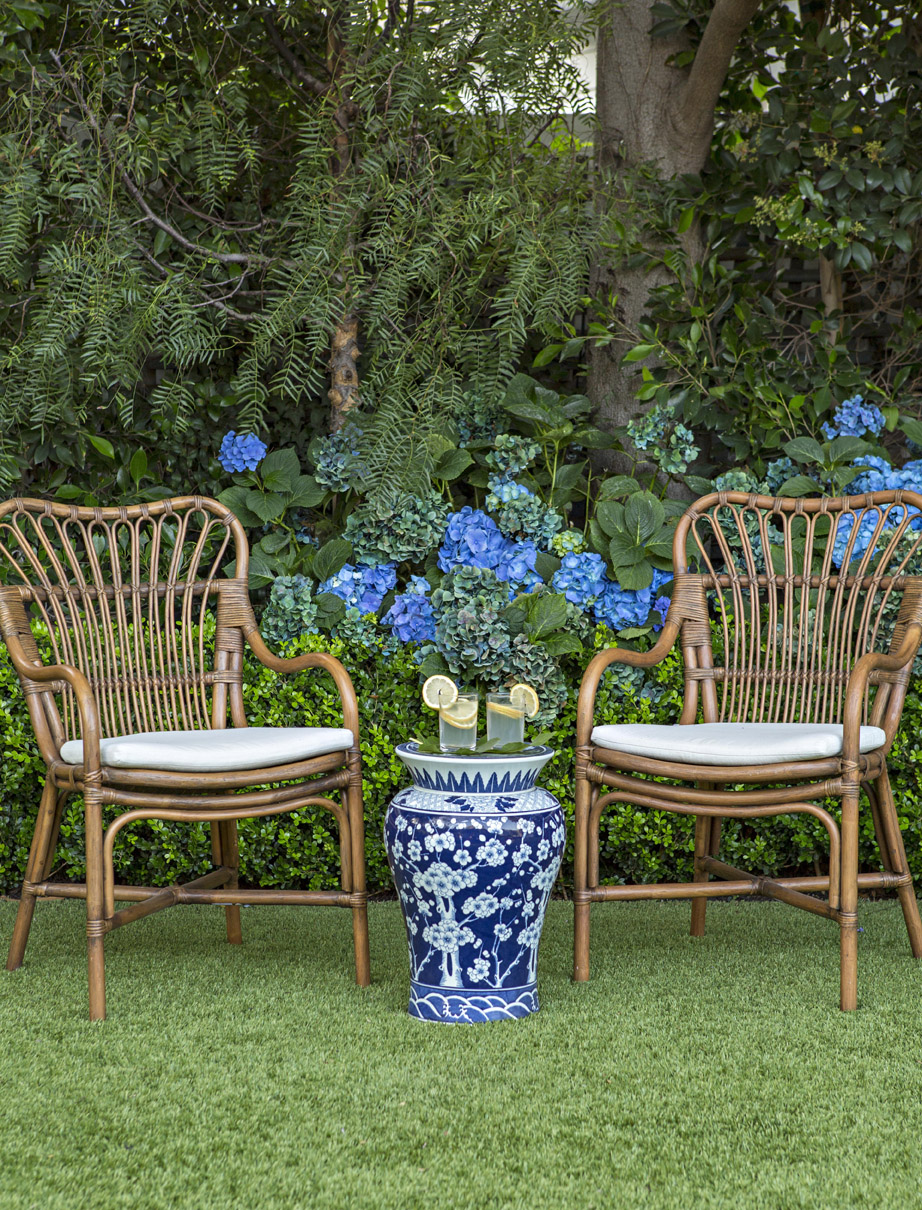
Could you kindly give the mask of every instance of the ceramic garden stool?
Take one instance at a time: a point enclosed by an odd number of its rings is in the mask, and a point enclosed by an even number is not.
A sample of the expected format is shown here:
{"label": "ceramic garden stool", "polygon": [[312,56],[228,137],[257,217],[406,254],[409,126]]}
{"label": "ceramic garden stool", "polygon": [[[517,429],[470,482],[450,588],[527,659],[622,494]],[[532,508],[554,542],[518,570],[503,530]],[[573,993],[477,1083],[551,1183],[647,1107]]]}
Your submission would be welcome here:
{"label": "ceramic garden stool", "polygon": [[555,753],[548,747],[535,747],[514,755],[421,754],[413,742],[399,745],[395,751],[411,772],[414,785],[398,793],[388,809],[385,822],[385,846],[406,921],[411,973],[410,1016],[446,1023],[473,1023],[522,1017],[537,1011],[536,972],[538,946],[548,899],[558,871],[565,843],[565,826],[561,806],[551,793],[535,786],[536,776]]}

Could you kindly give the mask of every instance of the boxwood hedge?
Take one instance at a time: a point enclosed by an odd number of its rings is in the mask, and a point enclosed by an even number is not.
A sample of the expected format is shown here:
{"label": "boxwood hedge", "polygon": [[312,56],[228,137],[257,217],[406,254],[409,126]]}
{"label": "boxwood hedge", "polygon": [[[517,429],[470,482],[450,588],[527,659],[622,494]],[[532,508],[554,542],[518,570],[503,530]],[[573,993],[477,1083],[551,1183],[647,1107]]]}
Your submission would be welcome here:
{"label": "boxwood hedge", "polygon": [[[433,734],[435,718],[421,705],[418,671],[409,648],[386,651],[384,638],[357,659],[337,639],[307,634],[289,646],[288,652],[329,649],[350,667],[359,700],[363,731],[368,878],[371,891],[387,893],[391,886],[381,835],[386,803],[408,778],[394,752],[394,745],[407,737]],[[15,892],[22,879],[44,771],[18,682],[4,651],[0,651],[0,891]],[[331,817],[321,810],[304,810],[287,815],[240,822],[242,878],[250,886],[332,887],[337,882],[337,840]],[[607,881],[646,881],[690,876],[694,821],[690,818],[620,804],[603,815],[602,876]],[[824,828],[807,816],[725,823],[722,855],[733,864],[769,875],[824,871],[827,856]],[[155,885],[196,876],[210,867],[210,837],[207,825],[151,821],[124,829],[116,849],[117,879]],[[245,666],[245,692],[251,725],[336,725],[339,718],[333,683],[319,671],[281,677],[249,658]],[[912,873],[922,877],[922,797],[918,778],[922,753],[922,702],[918,682],[910,692],[890,767]],[[651,673],[645,686],[604,680],[599,699],[599,717],[607,721],[675,721],[681,705],[681,660],[675,655]],[[572,782],[577,682],[552,731],[556,755],[545,771],[544,782],[572,817]],[[77,881],[84,879],[82,803],[73,798],[65,815],[57,857],[56,877]],[[863,861],[877,860],[869,814],[864,814],[862,835]],[[572,830],[560,882],[566,889],[572,871]]]}

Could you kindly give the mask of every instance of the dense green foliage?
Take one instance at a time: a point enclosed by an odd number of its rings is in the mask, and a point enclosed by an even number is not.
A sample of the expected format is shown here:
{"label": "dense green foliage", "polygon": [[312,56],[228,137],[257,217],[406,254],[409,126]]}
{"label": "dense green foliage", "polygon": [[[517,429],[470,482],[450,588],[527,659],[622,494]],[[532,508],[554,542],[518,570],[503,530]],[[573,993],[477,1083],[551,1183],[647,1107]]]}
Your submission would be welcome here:
{"label": "dense green foliage", "polygon": [[[648,313],[638,327],[625,328],[617,294],[591,296],[588,328],[577,321],[564,328],[539,361],[584,357],[586,344],[617,342],[630,363],[644,363],[635,385],[638,411],[654,406],[695,431],[702,454],[693,472],[707,475],[733,461],[750,461],[755,471],[787,441],[805,433],[816,437],[834,406],[857,393],[887,409],[890,431],[900,412],[916,418],[922,407],[922,110],[917,102],[922,78],[922,28],[916,3],[831,2],[804,9],[804,20],[789,6],[764,3],[743,35],[720,100],[709,162],[701,174],[662,181],[651,166],[619,179],[619,202],[609,209],[603,240],[609,260],[625,272],[647,271],[651,288]],[[675,0],[654,5],[663,37],[682,27],[698,39],[711,9],[710,0]]]}
{"label": "dense green foliage", "polygon": [[[409,779],[393,748],[402,739],[435,734],[435,716],[420,704],[416,666],[410,648],[382,651],[382,638],[358,658],[340,642],[309,634],[290,646],[289,652],[328,649],[347,662],[356,687],[362,719],[369,887],[388,892],[391,886],[381,834],[387,802]],[[21,883],[44,767],[35,745],[23,696],[4,650],[0,655],[0,890],[13,891]],[[242,875],[250,885],[325,887],[336,885],[338,861],[334,819],[323,811],[304,810],[289,815],[240,822]],[[647,881],[692,875],[693,819],[624,806],[605,812],[602,823],[602,872],[609,881]],[[726,822],[721,851],[726,861],[767,875],[826,868],[827,839],[823,827],[805,815],[746,823]],[[152,821],[125,829],[115,854],[117,879],[157,885],[207,872],[211,856],[208,826]],[[283,678],[249,659],[245,666],[245,694],[252,725],[338,725],[337,701],[331,681],[316,672]],[[604,678],[597,717],[608,722],[674,722],[681,707],[681,665],[675,654],[645,680],[622,669]],[[918,787],[922,757],[922,697],[911,691],[891,762],[892,780],[913,875],[922,877],[922,795]],[[553,725],[551,742],[558,752],[542,779],[572,817],[576,679]],[[83,823],[80,799],[73,799],[67,811],[58,852],[58,875],[80,881],[84,873],[82,850]],[[870,819],[865,815],[862,834],[863,860],[877,861]],[[563,885],[569,881],[573,853],[568,849],[562,874]],[[600,630],[596,645],[612,639]]]}
{"label": "dense green foliage", "polygon": [[158,484],[208,487],[215,466],[207,435],[219,414],[225,428],[270,425],[304,445],[327,426],[330,344],[348,317],[360,323],[361,398],[377,419],[367,477],[426,465],[430,417],[467,388],[490,392],[513,374],[533,328],[547,331],[576,305],[585,282],[585,162],[563,119],[585,106],[569,57],[581,34],[552,6],[473,2],[417,4],[395,21],[375,6],[324,12],[305,0],[262,6],[220,0],[42,3],[8,6],[0,17],[0,482],[106,498],[148,492]]}

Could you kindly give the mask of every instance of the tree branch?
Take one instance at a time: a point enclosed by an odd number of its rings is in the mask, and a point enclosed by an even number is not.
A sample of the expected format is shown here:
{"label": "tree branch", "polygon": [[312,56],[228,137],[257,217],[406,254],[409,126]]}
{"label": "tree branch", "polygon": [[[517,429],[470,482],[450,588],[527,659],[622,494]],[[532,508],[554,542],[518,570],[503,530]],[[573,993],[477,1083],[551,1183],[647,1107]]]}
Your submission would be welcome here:
{"label": "tree branch", "polygon": [[99,141],[100,145],[114,165],[122,184],[148,219],[165,232],[181,247],[224,264],[267,265],[272,263],[271,258],[249,253],[222,253],[190,241],[173,226],[154,212],[147,203],[140,189],[125,170],[119,165],[106,140],[95,115],[86,102],[76,82],[69,78],[58,55],[53,51],[49,51],[50,57],[57,67],[63,82],[69,83],[87,124]]}
{"label": "tree branch", "polygon": [[271,42],[278,52],[288,65],[295,76],[300,82],[317,96],[323,96],[328,92],[330,87],[329,83],[325,84],[310,73],[294,54],[283,38],[271,16],[265,14],[264,23]]}
{"label": "tree branch", "polygon": [[691,67],[685,87],[680,94],[675,114],[675,123],[678,129],[699,135],[710,130],[716,105],[734,52],[741,34],[761,5],[761,0],[716,0]]}

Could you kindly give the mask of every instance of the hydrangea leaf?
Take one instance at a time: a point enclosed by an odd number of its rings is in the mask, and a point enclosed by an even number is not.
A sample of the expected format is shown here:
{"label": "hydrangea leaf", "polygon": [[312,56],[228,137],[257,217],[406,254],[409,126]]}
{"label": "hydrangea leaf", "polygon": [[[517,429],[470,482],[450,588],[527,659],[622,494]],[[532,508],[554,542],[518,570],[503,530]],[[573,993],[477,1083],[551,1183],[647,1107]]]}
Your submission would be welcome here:
{"label": "hydrangea leaf", "polygon": [[442,655],[436,651],[432,651],[426,655],[419,665],[420,674],[425,678],[435,675],[449,675],[450,671],[447,663]]}
{"label": "hydrangea leaf", "polygon": [[286,503],[285,497],[281,493],[259,491],[250,489],[246,494],[246,503],[250,510],[264,523],[269,523],[278,519],[284,514]]}
{"label": "hydrangea leaf", "polygon": [[320,548],[314,556],[312,566],[312,573],[319,582],[325,581],[342,569],[345,564],[349,561],[353,553],[351,544],[343,539],[333,539]]}
{"label": "hydrangea leaf", "polygon": [[845,435],[836,438],[827,444],[826,449],[828,455],[826,459],[827,462],[846,462],[870,452],[872,447],[861,438]]}
{"label": "hydrangea leaf", "polygon": [[633,494],[628,500],[624,509],[624,527],[636,542],[645,542],[661,529],[665,516],[665,512],[659,500],[650,491]]}
{"label": "hydrangea leaf", "polygon": [[551,634],[539,640],[550,655],[555,656],[581,652],[583,646],[576,634],[566,632]]}
{"label": "hydrangea leaf", "polygon": [[622,588],[632,591],[637,591],[649,587],[653,580],[653,566],[648,560],[644,559],[633,566],[618,567],[618,581]]}
{"label": "hydrangea leaf", "polygon": [[249,575],[249,586],[254,587],[263,587],[274,580],[277,570],[273,562],[256,547],[250,552]]}
{"label": "hydrangea leaf", "polygon": [[824,452],[822,446],[813,438],[804,436],[796,438],[784,445],[784,450],[791,458],[799,462],[820,463],[824,462]]}
{"label": "hydrangea leaf", "polygon": [[540,552],[536,555],[535,564],[535,569],[544,581],[550,581],[553,576],[559,569],[561,565],[561,560],[555,556],[544,552]]}
{"label": "hydrangea leaf", "polygon": [[263,483],[268,490],[276,492],[292,492],[301,473],[300,463],[293,447],[274,451],[266,455],[261,464],[260,471]]}
{"label": "hydrangea leaf", "polygon": [[445,450],[439,458],[432,472],[433,477],[440,480],[452,481],[456,479],[473,463],[473,459],[466,449],[461,449],[452,447]]}
{"label": "hydrangea leaf", "polygon": [[563,594],[551,593],[541,593],[528,610],[528,627],[530,638],[536,640],[558,630],[566,624],[568,615],[566,599]]}
{"label": "hydrangea leaf", "polygon": [[273,555],[277,554],[285,548],[289,542],[289,537],[287,532],[283,530],[277,530],[264,535],[259,542],[257,548],[269,555]]}
{"label": "hydrangea leaf", "polygon": [[248,505],[247,498],[250,493],[244,486],[234,485],[219,493],[218,500],[233,512],[243,526],[250,528],[255,527],[261,523],[261,519]]}
{"label": "hydrangea leaf", "polygon": [[609,553],[613,565],[619,573],[621,569],[635,566],[646,558],[646,545],[642,542],[636,542],[628,532],[624,531],[613,536],[609,544]]}
{"label": "hydrangea leaf", "polygon": [[705,477],[694,475],[685,475],[685,484],[694,492],[701,496],[707,495],[712,493],[714,489],[713,482]]}
{"label": "hydrangea leaf", "polygon": [[642,490],[641,484],[635,479],[629,476],[621,475],[606,477],[599,490],[598,497],[599,502],[614,501]]}
{"label": "hydrangea leaf", "polygon": [[313,476],[299,474],[291,490],[291,497],[288,502],[288,508],[312,508],[320,504],[323,499],[325,492]]}
{"label": "hydrangea leaf", "polygon": [[624,527],[624,506],[614,501],[607,500],[600,502],[597,506],[595,519],[603,533],[610,538],[622,531]]}
{"label": "hydrangea leaf", "polygon": [[779,488],[779,495],[800,497],[810,495],[819,495],[823,494],[821,486],[813,479],[804,475],[798,475],[786,480]]}
{"label": "hydrangea leaf", "polygon": [[324,592],[318,594],[314,599],[318,612],[322,617],[323,623],[326,628],[334,625],[344,617],[346,612],[346,606],[341,598],[332,593]]}

